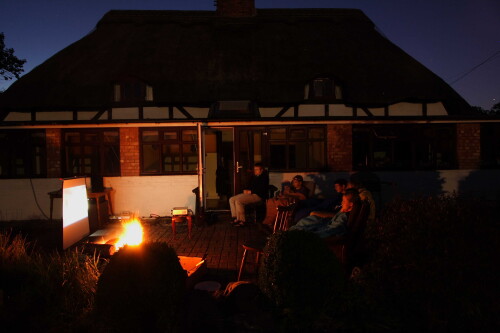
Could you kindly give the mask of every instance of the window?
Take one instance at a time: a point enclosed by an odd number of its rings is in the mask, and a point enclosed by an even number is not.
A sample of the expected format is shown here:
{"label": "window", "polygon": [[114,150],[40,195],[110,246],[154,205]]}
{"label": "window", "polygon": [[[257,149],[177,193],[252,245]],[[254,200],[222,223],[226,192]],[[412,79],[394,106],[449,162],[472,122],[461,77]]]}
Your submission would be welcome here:
{"label": "window", "polygon": [[308,86],[308,89],[306,89],[306,99],[325,99],[332,100],[330,99],[338,100],[342,99],[342,91],[340,86],[336,84],[334,80],[330,78],[317,78],[312,80]]}
{"label": "window", "polygon": [[152,86],[151,86],[139,81],[125,81],[120,83],[114,84],[113,89],[113,101],[119,103],[119,102],[126,103],[134,103],[146,101],[153,101],[153,90]]}
{"label": "window", "polygon": [[358,170],[365,167],[375,170],[401,170],[452,169],[456,167],[456,155],[455,150],[456,144],[455,125],[387,125],[367,126],[353,126],[353,169]]}
{"label": "window", "polygon": [[312,127],[304,126],[299,128],[293,127],[272,127],[268,129],[269,168],[273,170],[293,170],[320,169],[326,167],[326,136],[324,127]]}
{"label": "window", "polygon": [[39,131],[35,130],[31,131],[25,130],[2,130],[0,133],[0,177],[4,178],[43,177],[46,175],[46,154],[45,131]]}
{"label": "window", "polygon": [[116,129],[86,129],[84,130],[69,130],[63,131],[63,173],[66,177],[90,175],[111,176],[120,176],[120,146],[119,131]]}
{"label": "window", "polygon": [[192,128],[186,128],[182,129],[174,128],[147,128],[140,131],[141,157],[141,174],[151,174],[194,173],[197,169],[198,162],[197,143],[197,130]]}
{"label": "window", "polygon": [[500,167],[500,123],[482,123],[481,126],[481,167],[491,169],[499,169]]}

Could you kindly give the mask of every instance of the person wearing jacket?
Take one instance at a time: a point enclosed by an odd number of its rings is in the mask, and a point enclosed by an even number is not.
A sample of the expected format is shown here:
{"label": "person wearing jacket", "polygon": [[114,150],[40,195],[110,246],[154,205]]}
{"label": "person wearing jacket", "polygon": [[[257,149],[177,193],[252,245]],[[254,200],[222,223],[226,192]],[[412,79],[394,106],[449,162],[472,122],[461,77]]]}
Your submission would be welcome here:
{"label": "person wearing jacket", "polygon": [[269,187],[269,176],[262,164],[256,163],[254,166],[254,174],[248,188],[243,190],[243,193],[234,196],[229,199],[229,202],[231,213],[233,220],[232,224],[236,226],[243,226],[245,223],[245,206],[248,205],[257,203],[261,201],[265,201],[268,197]]}

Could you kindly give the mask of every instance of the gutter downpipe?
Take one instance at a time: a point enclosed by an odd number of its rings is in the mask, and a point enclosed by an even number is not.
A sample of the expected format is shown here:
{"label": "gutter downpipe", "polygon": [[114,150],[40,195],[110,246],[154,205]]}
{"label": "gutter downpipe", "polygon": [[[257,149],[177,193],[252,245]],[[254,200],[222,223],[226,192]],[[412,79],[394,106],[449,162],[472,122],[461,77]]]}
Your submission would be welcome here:
{"label": "gutter downpipe", "polygon": [[203,176],[205,169],[203,165],[203,152],[204,152],[202,132],[202,123],[198,121],[197,125],[198,145],[198,165],[197,170],[198,180],[198,184],[197,207],[200,208],[196,210],[197,220],[199,225],[204,224],[204,202],[203,198],[204,198]]}

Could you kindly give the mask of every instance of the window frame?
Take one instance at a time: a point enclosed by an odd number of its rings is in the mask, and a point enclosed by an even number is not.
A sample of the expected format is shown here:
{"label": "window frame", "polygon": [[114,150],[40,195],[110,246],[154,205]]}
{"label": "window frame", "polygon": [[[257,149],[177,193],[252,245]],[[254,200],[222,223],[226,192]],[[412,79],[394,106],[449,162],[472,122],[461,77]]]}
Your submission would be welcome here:
{"label": "window frame", "polygon": [[[6,139],[0,141],[0,149],[1,159],[7,162],[7,173],[0,173],[0,179],[7,179],[34,178],[45,178],[47,175],[47,161],[46,134],[46,130],[6,129],[8,130],[1,129],[0,134],[6,134]],[[21,176],[13,170],[20,166],[16,166],[16,160],[18,160],[20,152],[22,157],[24,172]],[[36,171],[37,158],[39,165],[39,174]],[[37,141],[36,135],[41,135],[40,143]],[[37,153],[37,148],[39,149]]]}
{"label": "window frame", "polygon": [[[89,176],[96,175],[110,177],[121,176],[120,147],[120,133],[118,128],[87,128],[83,129],[73,128],[71,129],[63,129],[61,133],[61,170],[64,177],[85,176]],[[97,149],[99,157],[98,165],[99,169],[98,171],[91,170],[90,173],[85,172],[85,162],[84,158],[86,157],[85,148],[89,146]],[[75,173],[71,171],[69,165],[69,158],[68,150],[72,147],[79,147],[80,151],[79,156],[80,162],[78,167],[79,171]],[[106,165],[109,160],[105,155],[109,148],[114,152],[116,159],[117,169],[111,172],[107,171]],[[105,132],[113,132],[117,134],[118,140],[117,142],[106,142],[105,137]],[[66,136],[70,133],[78,134],[79,138],[78,142],[72,143],[67,141]],[[92,142],[90,141],[85,141],[85,135],[96,134],[98,138]]]}
{"label": "window frame", "polygon": [[[154,101],[154,93],[152,85],[146,83],[141,80],[135,79],[125,79],[113,83],[112,88],[112,102],[117,105],[145,104],[150,103]],[[136,92],[131,94],[131,91]]]}
{"label": "window frame", "polygon": [[500,122],[493,122],[491,123],[480,123],[480,147],[481,169],[500,169],[500,148],[498,144],[500,140]]}
{"label": "window frame", "polygon": [[[335,78],[324,76],[326,77],[319,77],[312,79],[309,83],[307,89],[307,100],[316,101],[338,101],[342,100],[342,94],[343,96],[342,88],[337,82]],[[322,81],[322,94],[317,96],[315,86],[318,81]]]}
{"label": "window frame", "polygon": [[[266,128],[267,138],[264,142],[264,148],[266,152],[267,162],[266,164],[271,171],[276,172],[302,172],[324,170],[328,168],[327,149],[328,144],[327,139],[328,132],[327,131],[327,127],[323,125],[305,125],[298,127],[294,125],[285,125],[281,126],[271,126]],[[294,143],[304,142],[305,140],[307,149],[305,159],[306,167],[290,167],[291,159],[291,153],[290,148]],[[272,156],[271,147],[272,143],[285,143],[285,164],[284,168],[276,168],[272,165],[271,156]],[[310,157],[311,153],[310,149],[313,142],[319,142],[323,143],[322,155],[323,161],[323,166],[311,166]],[[285,139],[273,139],[271,131],[277,129],[285,129]],[[311,128],[312,129],[321,129],[323,133],[322,138],[309,138]],[[292,138],[292,133],[295,131],[302,130],[305,129],[305,138]]]}
{"label": "window frame", "polygon": [[[366,168],[379,171],[434,170],[451,170],[457,168],[456,135],[456,124],[402,124],[396,125],[392,124],[390,125],[353,125],[352,130],[352,154],[353,170],[362,170]],[[385,165],[377,164],[376,151],[376,145],[387,145],[389,153],[387,159],[391,162]],[[423,160],[419,157],[422,152],[429,157],[429,162],[427,166],[423,165]],[[408,154],[407,159],[403,160],[397,158],[396,153],[397,148],[400,154]],[[443,161],[439,162],[439,154],[445,154],[449,157]],[[402,161],[406,162],[399,166],[396,164]],[[359,163],[362,156],[365,163]],[[445,144],[449,146],[443,148]],[[427,145],[427,150],[423,147]],[[446,130],[447,134],[443,134]]]}
{"label": "window frame", "polygon": [[[157,175],[192,175],[197,173],[198,159],[198,135],[196,127],[146,127],[144,128],[140,128],[139,133],[139,143],[140,165],[140,175],[146,176]],[[144,145],[159,145],[158,153],[159,161],[159,171],[145,171],[144,160]],[[166,170],[164,161],[167,156],[163,148],[169,145],[179,145],[179,171],[171,170]],[[186,170],[185,165],[190,163],[185,163],[185,157],[194,155],[185,154],[184,149],[186,145],[196,145],[196,166],[195,170]],[[158,139],[153,141],[143,141],[143,133],[147,131],[158,131]],[[183,131],[195,131],[196,134],[193,140],[184,140],[183,135]],[[176,139],[165,139],[164,132],[176,132]]]}

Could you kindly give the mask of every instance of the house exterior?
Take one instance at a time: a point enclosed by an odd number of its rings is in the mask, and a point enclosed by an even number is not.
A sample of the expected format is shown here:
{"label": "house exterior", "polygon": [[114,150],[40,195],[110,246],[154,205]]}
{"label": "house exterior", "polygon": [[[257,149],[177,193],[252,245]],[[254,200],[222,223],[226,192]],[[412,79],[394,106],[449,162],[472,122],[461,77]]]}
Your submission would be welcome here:
{"label": "house exterior", "polygon": [[[61,187],[61,178],[78,176],[103,177],[104,185],[113,188],[112,201],[115,213],[130,211],[146,216],[150,214],[169,215],[172,208],[178,206],[195,207],[196,197],[192,189],[199,188],[204,209],[224,209],[227,197],[243,189],[252,164],[260,161],[269,168],[271,181],[276,186],[298,173],[317,183],[316,194],[332,194],[334,179],[368,169],[382,180],[380,196],[384,202],[396,194],[407,195],[451,192],[470,193],[492,199],[500,199],[500,153],[497,145],[500,129],[498,118],[473,115],[467,102],[442,80],[378,32],[373,22],[358,9],[255,9],[253,1],[218,0],[216,11],[111,11],[105,14],[91,33],[61,51],[11,85],[0,97],[0,220],[36,219],[49,211],[49,192]],[[54,218],[60,218],[60,203],[56,203]]]}

